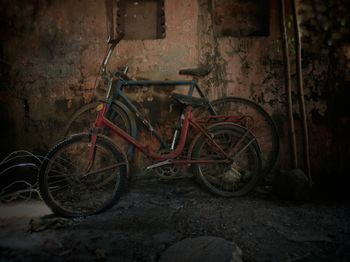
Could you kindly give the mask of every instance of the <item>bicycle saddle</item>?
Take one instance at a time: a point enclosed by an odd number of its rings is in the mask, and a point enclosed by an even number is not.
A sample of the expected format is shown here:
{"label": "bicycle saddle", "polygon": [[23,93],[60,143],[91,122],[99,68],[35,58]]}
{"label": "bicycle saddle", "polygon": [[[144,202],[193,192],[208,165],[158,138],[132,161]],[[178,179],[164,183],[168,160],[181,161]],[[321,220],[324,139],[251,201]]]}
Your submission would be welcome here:
{"label": "bicycle saddle", "polygon": [[176,93],[172,93],[171,98],[178,102],[179,103],[186,106],[189,105],[193,106],[194,107],[207,106],[208,102],[209,102],[208,99],[204,98],[193,97],[181,94]]}
{"label": "bicycle saddle", "polygon": [[190,75],[199,77],[203,77],[207,75],[211,72],[212,68],[212,66],[211,65],[207,65],[202,67],[190,69],[181,69],[179,72],[180,75]]}

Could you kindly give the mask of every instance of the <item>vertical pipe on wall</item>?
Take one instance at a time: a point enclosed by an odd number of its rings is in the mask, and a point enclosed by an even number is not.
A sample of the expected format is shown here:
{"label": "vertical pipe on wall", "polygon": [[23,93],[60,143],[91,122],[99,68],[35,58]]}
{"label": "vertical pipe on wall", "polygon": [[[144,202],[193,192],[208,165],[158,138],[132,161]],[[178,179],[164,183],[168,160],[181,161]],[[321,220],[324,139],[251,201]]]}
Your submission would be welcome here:
{"label": "vertical pipe on wall", "polygon": [[296,61],[297,79],[298,91],[300,111],[302,119],[303,136],[303,140],[304,146],[303,144],[304,167],[307,173],[310,185],[312,187],[312,181],[310,164],[309,145],[308,129],[307,122],[305,103],[304,97],[303,80],[302,76],[301,53],[301,40],[299,24],[297,14],[296,1],[292,0],[293,17],[294,27],[294,31],[296,47]]}
{"label": "vertical pipe on wall", "polygon": [[280,0],[280,12],[281,26],[282,40],[284,60],[285,78],[285,83],[287,98],[287,109],[289,129],[290,143],[292,154],[291,156],[292,166],[294,169],[298,167],[297,151],[295,131],[294,121],[293,117],[292,100],[291,82],[290,69],[290,64],[288,50],[288,44],[286,24],[285,11],[285,7],[284,0]]}

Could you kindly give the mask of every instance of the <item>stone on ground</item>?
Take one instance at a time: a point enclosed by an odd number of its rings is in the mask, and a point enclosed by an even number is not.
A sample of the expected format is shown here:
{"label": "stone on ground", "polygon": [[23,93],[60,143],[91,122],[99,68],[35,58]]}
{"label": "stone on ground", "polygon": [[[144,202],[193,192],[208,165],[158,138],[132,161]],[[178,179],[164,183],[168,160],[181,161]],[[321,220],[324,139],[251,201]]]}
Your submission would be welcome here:
{"label": "stone on ground", "polygon": [[219,262],[242,262],[242,252],[240,248],[233,242],[228,241],[222,238],[215,237],[209,236],[203,236],[196,238],[188,238],[181,241],[171,246],[166,250],[162,254],[160,258],[159,262],[176,262],[180,261],[193,262],[210,262],[214,261]]}

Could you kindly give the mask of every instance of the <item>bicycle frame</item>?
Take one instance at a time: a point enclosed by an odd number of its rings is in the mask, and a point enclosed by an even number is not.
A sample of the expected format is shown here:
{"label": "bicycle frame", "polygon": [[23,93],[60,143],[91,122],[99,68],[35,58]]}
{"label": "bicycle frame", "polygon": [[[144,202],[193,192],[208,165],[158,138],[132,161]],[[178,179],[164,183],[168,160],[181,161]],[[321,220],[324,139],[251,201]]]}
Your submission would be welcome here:
{"label": "bicycle frame", "polygon": [[[125,105],[133,112],[140,121],[143,124],[152,132],[163,147],[166,148],[169,146],[162,138],[159,134],[147,120],[141,118],[142,115],[136,107],[123,92],[124,88],[131,86],[149,86],[153,85],[162,86],[189,86],[188,96],[192,96],[195,89],[201,97],[206,98],[205,94],[203,92],[198,85],[196,80],[189,80],[167,81],[162,81],[144,80],[140,81],[136,80],[119,80],[117,82],[115,91],[113,95],[109,100],[109,102],[116,98],[120,98]],[[216,115],[216,113],[208,100],[208,108],[212,114]]]}
{"label": "bicycle frame", "polygon": [[[145,119],[141,117],[142,115],[133,103],[125,95],[123,91],[124,88],[130,86],[148,86],[152,85],[163,86],[189,86],[188,96],[192,96],[195,90],[197,91],[200,97],[205,98],[207,97],[197,84],[197,82],[195,79],[189,80],[165,81],[141,80],[127,80],[120,78],[116,81],[112,81],[116,78],[111,74],[108,75],[106,67],[111,56],[115,48],[119,42],[123,37],[122,33],[118,38],[110,42],[110,45],[103,60],[101,67],[101,72],[102,78],[108,79],[108,88],[106,93],[105,102],[111,105],[113,99],[120,98],[125,105],[132,111],[140,122],[152,132],[163,148],[169,148],[169,146],[151,124]],[[212,115],[217,115],[212,105],[208,99],[208,103],[207,107]],[[138,134],[137,128],[133,132],[133,136],[136,140]],[[116,84],[116,88],[114,94],[111,95],[112,89],[115,82]],[[129,152],[133,152],[133,148],[131,148]],[[128,79],[126,75],[126,79]]]}
{"label": "bicycle frame", "polygon": [[[99,112],[92,134],[91,143],[92,143],[89,158],[89,163],[92,163],[94,158],[94,151],[95,145],[97,138],[98,132],[102,127],[106,127],[126,141],[131,144],[135,146],[139,151],[157,161],[171,160],[171,163],[176,164],[205,164],[226,163],[230,163],[229,156],[211,137],[205,130],[196,120],[193,116],[191,106],[187,106],[185,110],[185,116],[183,124],[179,141],[176,149],[168,154],[161,155],[150,149],[150,147],[142,144],[135,139],[126,132],[120,128],[115,125],[105,117],[105,115],[108,109],[108,105],[104,103],[102,108]],[[196,128],[208,138],[210,142],[222,155],[225,159],[217,160],[210,160],[206,159],[190,160],[191,159],[176,160],[175,158],[180,155],[184,148],[190,125]]]}
{"label": "bicycle frame", "polygon": [[[131,136],[123,130],[116,126],[104,116],[115,98],[121,98],[127,107],[133,112],[143,125],[147,127],[155,136],[163,148],[169,148],[169,146],[151,124],[147,120],[142,118],[142,115],[133,103],[125,95],[123,91],[124,88],[130,86],[148,86],[152,85],[169,86],[189,86],[188,96],[192,96],[195,90],[197,91],[201,98],[206,98],[206,96],[200,88],[195,79],[189,80],[165,81],[141,80],[130,80],[118,79],[118,81],[112,81],[113,78],[109,78],[109,82],[105,102],[97,117],[94,128],[96,131],[102,127],[106,127],[123,139],[135,147],[144,154],[155,160],[162,161],[171,159],[172,163],[177,164],[183,164],[218,163],[223,162],[227,163],[229,155],[220,148],[202,126],[205,121],[201,119],[196,120],[193,116],[192,111],[192,106],[187,106],[185,110],[185,116],[181,132],[179,141],[175,149],[168,154],[161,155],[150,149],[150,147],[139,143],[136,139],[137,136]],[[216,147],[225,158],[225,160],[192,160],[188,159],[184,160],[176,160],[174,159],[180,155],[184,148],[190,126],[193,126],[207,137],[212,145]],[[102,76],[107,73],[106,68],[109,58],[122,37],[111,43],[108,51],[102,63],[101,70]],[[93,132],[92,137],[92,149],[95,147],[98,132]],[[207,109],[214,115],[217,115],[209,100],[208,101]],[[222,122],[227,121],[227,116],[210,116],[213,118],[221,118]],[[93,150],[90,150],[90,164],[92,164],[94,156]],[[114,94],[110,95],[114,84],[112,83],[116,83],[116,88]],[[237,122],[241,120],[231,117],[229,122]]]}
{"label": "bicycle frame", "polygon": [[[190,86],[189,93],[188,91],[188,96],[192,96],[195,89],[199,93],[200,97],[206,98],[205,95],[198,85],[195,79],[190,80],[166,81],[142,80],[125,80],[119,79],[117,82],[116,96],[117,95],[121,96],[134,111],[137,112],[137,110],[127,98],[128,97],[124,96],[122,91],[125,86],[134,86],[157,85],[173,85]],[[106,68],[109,60],[115,48],[120,41],[124,36],[123,34],[116,39],[110,42],[110,45],[106,54],[102,62],[101,69],[101,75],[106,77],[107,72]],[[112,78],[107,77],[109,80],[108,89],[106,95],[106,101],[110,100],[110,95],[113,83],[112,82]],[[215,111],[209,102],[208,107],[212,114],[215,114]]]}
{"label": "bicycle frame", "polygon": [[206,97],[205,95],[198,85],[196,80],[192,79],[193,80],[179,80],[169,81],[171,80],[165,81],[144,80],[124,80],[118,81],[117,87],[116,94],[121,95],[122,95],[122,90],[127,86],[139,86],[158,85],[162,85],[171,86],[169,85],[176,86],[190,86],[189,93],[188,91],[188,96],[192,96],[195,89],[198,92],[201,97]]}

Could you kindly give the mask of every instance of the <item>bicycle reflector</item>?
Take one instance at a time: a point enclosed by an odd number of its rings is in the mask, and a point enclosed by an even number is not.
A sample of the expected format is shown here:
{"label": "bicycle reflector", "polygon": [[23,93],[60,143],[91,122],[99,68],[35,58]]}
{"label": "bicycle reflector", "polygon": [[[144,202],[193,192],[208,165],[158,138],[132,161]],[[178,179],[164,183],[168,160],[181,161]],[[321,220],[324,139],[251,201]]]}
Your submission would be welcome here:
{"label": "bicycle reflector", "polygon": [[103,104],[102,103],[100,104],[96,107],[96,111],[101,111],[103,108]]}

